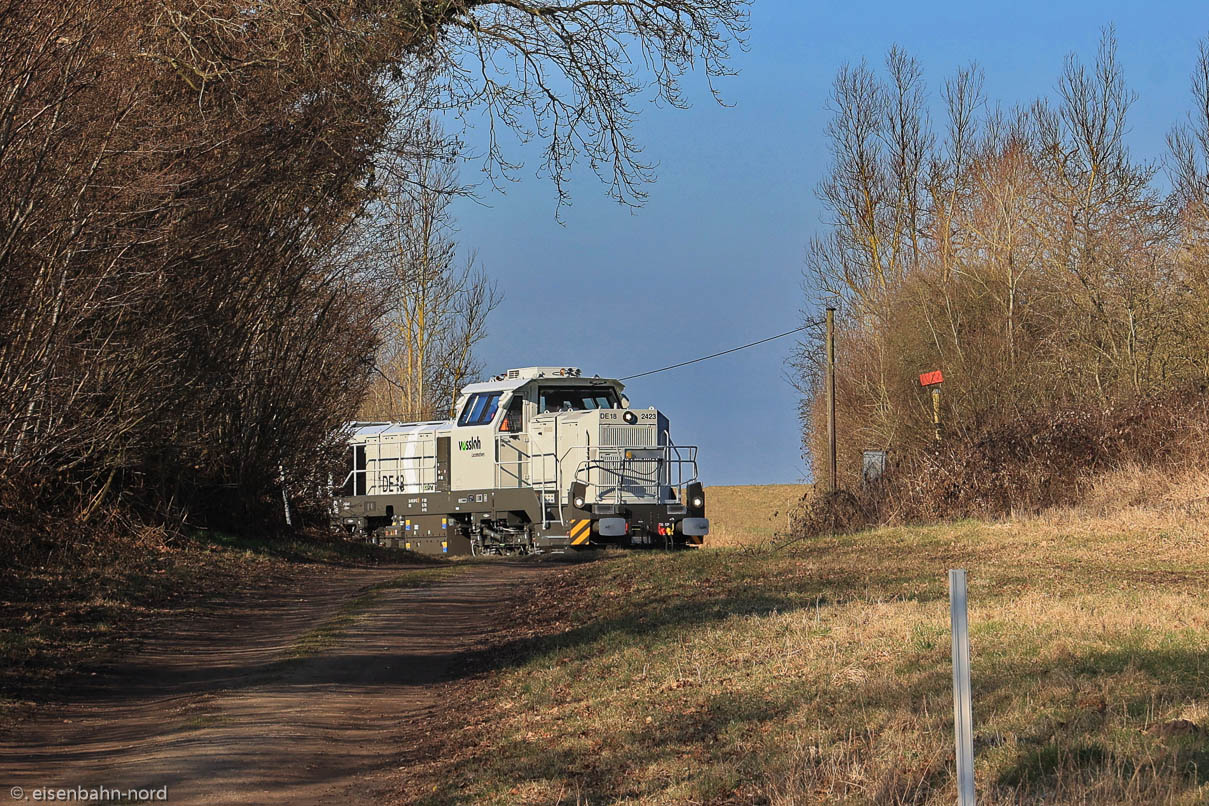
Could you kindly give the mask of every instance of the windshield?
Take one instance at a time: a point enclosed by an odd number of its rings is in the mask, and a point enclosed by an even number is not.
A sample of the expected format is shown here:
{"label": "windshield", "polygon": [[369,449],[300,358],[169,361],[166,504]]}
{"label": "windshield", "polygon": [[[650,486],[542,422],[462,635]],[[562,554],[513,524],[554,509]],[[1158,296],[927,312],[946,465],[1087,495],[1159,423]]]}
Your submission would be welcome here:
{"label": "windshield", "polygon": [[618,408],[618,399],[616,391],[610,387],[544,387],[540,390],[539,413]]}

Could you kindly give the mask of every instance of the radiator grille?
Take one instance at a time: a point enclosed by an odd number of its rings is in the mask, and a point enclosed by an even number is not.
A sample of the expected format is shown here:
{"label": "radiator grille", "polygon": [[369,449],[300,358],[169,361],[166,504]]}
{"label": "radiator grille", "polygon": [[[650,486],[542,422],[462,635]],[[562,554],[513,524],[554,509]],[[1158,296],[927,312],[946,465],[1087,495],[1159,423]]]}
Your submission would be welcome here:
{"label": "radiator grille", "polygon": [[614,447],[655,447],[657,444],[656,425],[601,425],[601,446]]}
{"label": "radiator grille", "polygon": [[626,460],[622,458],[622,449],[610,450],[605,447],[597,461],[596,476],[598,493],[602,501],[610,499],[619,493],[622,500],[649,499],[657,498],[663,475],[661,462],[653,460]]}

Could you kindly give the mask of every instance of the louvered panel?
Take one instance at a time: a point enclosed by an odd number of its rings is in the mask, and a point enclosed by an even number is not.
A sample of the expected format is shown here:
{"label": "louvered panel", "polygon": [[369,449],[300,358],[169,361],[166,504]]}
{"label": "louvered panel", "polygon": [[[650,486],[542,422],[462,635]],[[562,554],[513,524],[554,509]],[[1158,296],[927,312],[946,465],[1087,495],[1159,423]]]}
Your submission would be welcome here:
{"label": "louvered panel", "polygon": [[614,447],[654,447],[657,443],[656,427],[652,425],[619,425],[601,424],[601,446]]}

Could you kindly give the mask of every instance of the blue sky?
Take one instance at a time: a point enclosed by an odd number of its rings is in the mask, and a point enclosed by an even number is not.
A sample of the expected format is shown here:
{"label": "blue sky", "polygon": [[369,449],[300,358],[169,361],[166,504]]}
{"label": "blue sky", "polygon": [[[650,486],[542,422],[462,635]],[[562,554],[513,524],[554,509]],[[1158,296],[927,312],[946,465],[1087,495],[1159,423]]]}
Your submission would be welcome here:
{"label": "blue sky", "polygon": [[[686,111],[645,104],[637,130],[646,160],[658,164],[645,206],[635,212],[614,203],[588,169],[572,177],[573,204],[556,220],[556,194],[549,180],[537,177],[538,147],[510,145],[509,156],[527,164],[500,193],[482,179],[474,162],[463,168],[463,180],[480,183],[477,200],[458,200],[455,211],[463,247],[475,250],[506,296],[479,351],[489,373],[526,365],[580,366],[586,373],[620,377],[711,353],[796,327],[804,301],[801,285],[805,245],[822,224],[814,189],[827,170],[826,103],[836,68],[865,58],[879,66],[888,47],[897,43],[922,62],[932,94],[958,66],[975,61],[985,70],[987,98],[1009,106],[1051,93],[1068,52],[1092,60],[1103,25],[1115,23],[1127,81],[1140,96],[1131,113],[1130,144],[1136,156],[1160,160],[1167,131],[1189,109],[1189,79],[1199,39],[1209,33],[1204,4],[1185,2],[854,3],[756,0],[749,48],[732,62],[740,74],[720,84],[729,109],[712,103],[699,76],[685,81],[694,106]],[[797,395],[783,377],[790,338],[696,365],[632,382],[627,390],[635,406],[655,405],[670,417],[675,441],[700,445],[702,478],[712,484],[781,483],[808,479],[796,413]],[[471,151],[483,151],[484,131],[462,133]]]}

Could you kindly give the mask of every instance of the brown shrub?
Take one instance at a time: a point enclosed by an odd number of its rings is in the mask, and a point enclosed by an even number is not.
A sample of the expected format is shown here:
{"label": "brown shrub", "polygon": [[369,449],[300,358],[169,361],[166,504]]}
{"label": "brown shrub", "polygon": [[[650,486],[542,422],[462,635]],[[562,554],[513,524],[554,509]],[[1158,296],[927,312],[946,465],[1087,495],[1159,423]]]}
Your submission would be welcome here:
{"label": "brown shrub", "polygon": [[969,517],[990,518],[1032,513],[1055,507],[1152,504],[1166,487],[1154,478],[1190,473],[1209,460],[1209,387],[1194,386],[1144,398],[1097,412],[1078,407],[1036,412],[973,428],[935,444],[932,450],[893,458],[883,481],[832,495],[820,494],[806,507],[798,531],[808,534],[853,530],[879,522],[917,522]]}

